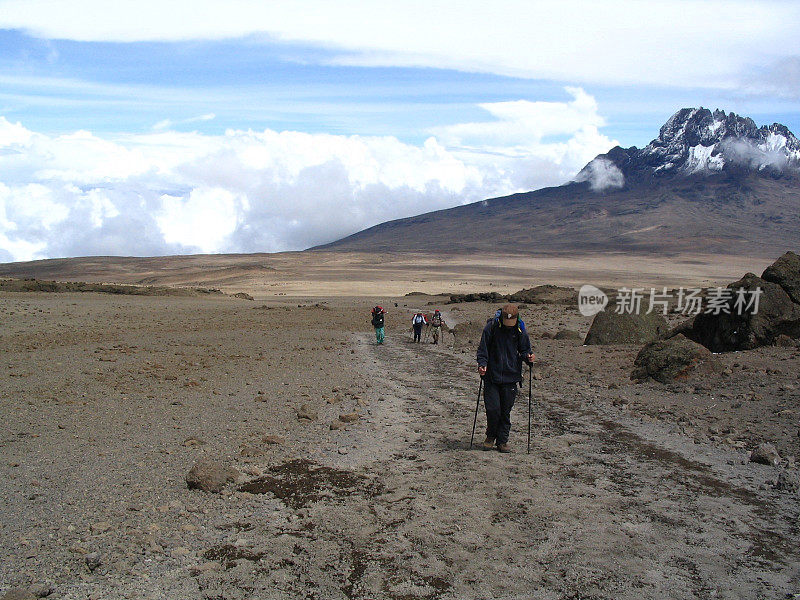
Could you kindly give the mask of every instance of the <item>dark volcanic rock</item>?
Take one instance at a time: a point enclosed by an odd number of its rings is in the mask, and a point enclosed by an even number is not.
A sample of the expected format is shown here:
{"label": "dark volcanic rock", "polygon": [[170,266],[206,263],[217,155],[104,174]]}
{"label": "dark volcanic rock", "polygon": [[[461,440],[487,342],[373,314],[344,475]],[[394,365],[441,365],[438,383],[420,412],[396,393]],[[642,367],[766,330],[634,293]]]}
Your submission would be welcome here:
{"label": "dark volcanic rock", "polygon": [[497,292],[482,292],[480,293],[456,294],[451,295],[448,304],[451,304],[465,302],[477,302],[481,301],[490,302],[498,302],[503,301],[507,297]]}
{"label": "dark volcanic rock", "polygon": [[705,313],[698,314],[694,319],[691,329],[683,332],[686,336],[715,352],[752,349],[764,345],[770,345],[779,335],[784,334],[792,338],[800,338],[800,305],[793,303],[786,291],[779,285],[748,273],[742,279],[727,286],[735,291],[741,289],[751,292],[758,288],[762,290],[757,313],[753,314],[751,310],[740,311],[735,307],[736,298],[735,293],[727,304],[728,313],[723,312],[719,314]]}
{"label": "dark volcanic rock", "polygon": [[750,461],[756,463],[775,466],[780,462],[780,457],[774,445],[767,443],[761,444],[752,451],[750,457]]}
{"label": "dark volcanic rock", "polygon": [[206,492],[219,493],[227,483],[235,481],[239,477],[239,472],[235,469],[207,459],[202,459],[193,466],[185,478],[189,489],[199,489]]}
{"label": "dark volcanic rock", "polygon": [[669,331],[668,323],[661,314],[655,312],[640,314],[618,313],[614,311],[602,311],[595,316],[584,343],[588,345],[623,344],[632,344],[647,343],[659,339]]}
{"label": "dark volcanic rock", "polygon": [[667,340],[660,340],[652,342],[643,347],[637,356],[634,363],[635,368],[630,378],[641,381],[651,378],[663,383],[690,379],[694,377],[708,375],[721,372],[723,368],[717,359],[705,347],[692,341],[680,334]]}
{"label": "dark volcanic rock", "polygon": [[534,288],[524,289],[509,295],[507,299],[512,302],[530,304],[577,304],[578,294],[573,288],[563,287],[548,284],[532,287]]}
{"label": "dark volcanic rock", "polygon": [[786,253],[764,271],[762,275],[762,279],[778,284],[784,289],[794,303],[800,304],[800,255],[790,251]]}

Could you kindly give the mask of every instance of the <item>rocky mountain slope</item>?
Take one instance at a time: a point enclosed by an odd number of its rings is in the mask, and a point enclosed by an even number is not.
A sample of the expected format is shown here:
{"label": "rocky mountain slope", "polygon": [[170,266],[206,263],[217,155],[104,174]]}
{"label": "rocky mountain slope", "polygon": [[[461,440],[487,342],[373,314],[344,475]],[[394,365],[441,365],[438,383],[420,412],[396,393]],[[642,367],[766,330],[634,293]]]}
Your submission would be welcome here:
{"label": "rocky mountain slope", "polygon": [[597,251],[631,251],[653,253],[729,253],[771,257],[800,246],[800,141],[780,123],[758,128],[751,119],[722,111],[686,108],[675,113],[660,130],[658,137],[643,149],[617,147],[591,161],[571,183],[384,223],[323,247],[334,250],[443,252],[448,253],[492,251],[513,253]]}
{"label": "rocky mountain slope", "polygon": [[[595,182],[595,188],[622,187],[626,184],[655,183],[660,178],[671,175],[681,177],[723,173],[745,176],[754,173],[775,177],[795,175],[800,167],[800,141],[783,125],[776,123],[758,128],[752,119],[717,110],[683,108],[676,113],[660,128],[659,136],[642,149],[617,147],[591,161],[577,176],[576,181]],[[597,175],[605,175],[605,180],[599,180]]]}

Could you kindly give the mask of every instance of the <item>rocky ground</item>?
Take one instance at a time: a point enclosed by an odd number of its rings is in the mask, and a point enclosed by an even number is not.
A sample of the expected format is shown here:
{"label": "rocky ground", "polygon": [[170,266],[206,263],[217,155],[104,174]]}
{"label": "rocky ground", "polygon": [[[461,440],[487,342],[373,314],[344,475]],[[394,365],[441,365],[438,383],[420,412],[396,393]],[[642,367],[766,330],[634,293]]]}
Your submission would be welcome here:
{"label": "rocky ground", "polygon": [[[415,309],[433,309],[431,297],[363,299],[283,298],[264,303],[232,298],[124,297],[95,294],[1,293],[0,409],[4,425],[0,428],[0,594],[15,588],[56,599],[173,598],[785,598],[800,594],[800,538],[796,456],[800,455],[800,348],[774,347],[717,355],[725,370],[699,381],[664,384],[629,380],[639,346],[582,346],[580,340],[548,339],[562,328],[585,334],[590,322],[569,305],[537,305],[522,309],[539,360],[533,372],[532,451],[526,455],[527,381],[513,410],[512,455],[468,449],[478,387],[473,358],[478,329],[496,307],[484,302],[438,305],[456,331],[439,346],[413,344],[407,325]],[[187,487],[186,474],[202,459],[236,470],[237,476],[217,494]],[[377,347],[368,322],[370,302],[388,307],[387,343]],[[773,466],[749,462],[749,451],[763,442],[773,443],[780,457]],[[479,414],[476,441],[485,420]]]}

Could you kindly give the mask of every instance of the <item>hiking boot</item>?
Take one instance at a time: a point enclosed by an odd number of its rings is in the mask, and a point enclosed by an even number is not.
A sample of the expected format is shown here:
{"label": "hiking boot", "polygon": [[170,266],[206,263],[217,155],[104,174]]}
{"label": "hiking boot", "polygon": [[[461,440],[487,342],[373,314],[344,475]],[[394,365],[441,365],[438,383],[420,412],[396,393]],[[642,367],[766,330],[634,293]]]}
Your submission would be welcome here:
{"label": "hiking boot", "polygon": [[497,444],[497,450],[502,453],[510,453],[511,451],[507,443]]}
{"label": "hiking boot", "polygon": [[495,440],[495,438],[487,437],[481,445],[482,449],[485,450],[489,450],[493,449]]}

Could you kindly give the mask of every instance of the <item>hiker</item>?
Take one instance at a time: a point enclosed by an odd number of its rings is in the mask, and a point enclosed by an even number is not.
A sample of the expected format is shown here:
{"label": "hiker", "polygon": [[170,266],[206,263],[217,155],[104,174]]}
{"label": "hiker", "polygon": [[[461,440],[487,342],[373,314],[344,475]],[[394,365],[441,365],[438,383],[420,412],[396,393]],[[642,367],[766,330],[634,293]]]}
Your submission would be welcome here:
{"label": "hiker", "polygon": [[431,321],[433,344],[438,344],[439,339],[442,326],[444,324],[444,320],[439,310],[436,309],[431,319]]}
{"label": "hiker", "polygon": [[422,327],[427,324],[427,319],[423,313],[419,312],[414,315],[412,319],[412,323],[414,335],[414,342],[418,344],[421,340]]}
{"label": "hiker", "polygon": [[385,312],[381,306],[375,306],[372,310],[372,325],[375,329],[376,339],[377,344],[382,344],[384,340]]}
{"label": "hiker", "polygon": [[483,450],[491,450],[495,444],[500,452],[510,452],[508,441],[511,426],[510,415],[516,397],[517,387],[522,382],[522,360],[531,365],[535,357],[532,352],[529,337],[520,325],[518,307],[513,304],[507,304],[501,310],[499,315],[489,320],[483,331],[477,353],[478,372],[484,381],[484,402],[487,420],[486,438],[482,444]]}

